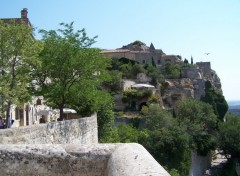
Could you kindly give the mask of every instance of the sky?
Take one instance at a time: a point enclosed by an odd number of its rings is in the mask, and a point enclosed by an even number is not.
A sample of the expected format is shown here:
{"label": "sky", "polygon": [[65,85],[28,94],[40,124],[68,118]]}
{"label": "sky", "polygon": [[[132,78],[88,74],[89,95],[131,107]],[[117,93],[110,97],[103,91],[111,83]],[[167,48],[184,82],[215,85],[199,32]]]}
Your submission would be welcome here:
{"label": "sky", "polygon": [[[74,22],[74,29],[80,29],[85,28],[89,37],[98,36],[97,43],[93,45],[102,49],[116,49],[135,41],[140,40],[149,46],[152,42],[156,49],[161,49],[167,54],[171,54],[180,55],[190,61],[191,55],[194,62],[207,61],[211,62],[212,69],[216,71],[221,80],[223,93],[227,100],[240,100],[240,22],[240,0],[120,0],[40,0],[0,0],[0,18],[20,18],[20,11],[24,8],[28,8],[28,17],[35,28],[48,30],[59,28],[59,23],[63,22],[67,23]],[[40,39],[40,35],[36,33],[36,37]],[[210,53],[208,56],[204,53]]]}

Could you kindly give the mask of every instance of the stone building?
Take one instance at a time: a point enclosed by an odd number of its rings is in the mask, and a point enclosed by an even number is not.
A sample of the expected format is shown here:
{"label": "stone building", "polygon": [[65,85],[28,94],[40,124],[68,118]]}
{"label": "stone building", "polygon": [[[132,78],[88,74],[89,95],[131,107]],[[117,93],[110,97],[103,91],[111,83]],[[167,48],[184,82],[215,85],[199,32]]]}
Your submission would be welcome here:
{"label": "stone building", "polygon": [[160,49],[155,49],[154,45],[151,43],[150,47],[146,46],[147,45],[139,41],[135,41],[135,42],[129,44],[118,49],[112,50],[102,50],[102,54],[115,58],[127,58],[131,60],[136,61],[140,64],[145,64],[154,62],[158,68],[165,64],[166,61],[168,61],[174,64],[180,63],[181,61],[179,57],[176,56],[178,55],[167,55]]}
{"label": "stone building", "polygon": [[29,26],[32,26],[30,21],[28,17],[28,10],[27,8],[23,8],[21,11],[21,17],[19,18],[0,18],[0,20],[1,20],[5,23],[10,23],[12,21],[17,21],[15,22],[20,23],[24,22],[23,23]]}

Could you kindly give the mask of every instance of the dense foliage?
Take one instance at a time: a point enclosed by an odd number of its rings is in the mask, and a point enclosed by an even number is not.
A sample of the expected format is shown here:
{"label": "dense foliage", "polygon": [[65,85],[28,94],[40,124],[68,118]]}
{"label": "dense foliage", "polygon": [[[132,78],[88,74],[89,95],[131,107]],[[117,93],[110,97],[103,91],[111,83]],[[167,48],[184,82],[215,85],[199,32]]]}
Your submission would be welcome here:
{"label": "dense foliage", "polygon": [[7,24],[0,20],[0,66],[1,70],[0,83],[0,89],[2,116],[6,110],[7,119],[10,115],[10,108],[11,104],[22,105],[22,103],[26,102],[30,99],[29,84],[31,80],[30,73],[33,65],[36,61],[36,59],[41,48],[41,43],[35,40],[32,36],[33,30],[30,26],[25,25],[23,21],[22,22],[14,20],[10,21]]}
{"label": "dense foliage", "polygon": [[60,118],[63,118],[63,108],[68,107],[73,108],[80,114],[84,116],[89,115],[101,107],[101,102],[107,95],[100,88],[103,82],[109,78],[109,75],[107,69],[111,60],[101,54],[99,49],[91,48],[90,47],[94,42],[95,37],[91,39],[86,34],[85,29],[74,31],[73,24],[74,23],[68,24],[61,23],[61,29],[48,31],[42,30],[43,37],[42,42],[44,43],[44,47],[40,54],[39,63],[35,65],[35,69],[33,75],[35,79],[33,87],[35,88],[35,93],[39,95],[43,95],[50,106],[60,109]]}
{"label": "dense foliage", "polygon": [[239,117],[234,115],[228,114],[226,117],[226,122],[220,124],[219,131],[219,147],[228,158],[230,157],[233,159],[237,158],[240,162],[240,119]]}

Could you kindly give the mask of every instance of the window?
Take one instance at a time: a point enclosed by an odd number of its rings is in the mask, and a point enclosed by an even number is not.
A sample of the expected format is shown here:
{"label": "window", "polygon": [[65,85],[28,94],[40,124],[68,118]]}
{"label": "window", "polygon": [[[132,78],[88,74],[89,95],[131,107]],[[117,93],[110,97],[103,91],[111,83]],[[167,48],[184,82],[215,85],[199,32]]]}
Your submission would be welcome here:
{"label": "window", "polygon": [[142,64],[145,64],[145,60],[142,60]]}
{"label": "window", "polygon": [[160,59],[157,61],[158,65],[160,65],[161,64],[161,60]]}

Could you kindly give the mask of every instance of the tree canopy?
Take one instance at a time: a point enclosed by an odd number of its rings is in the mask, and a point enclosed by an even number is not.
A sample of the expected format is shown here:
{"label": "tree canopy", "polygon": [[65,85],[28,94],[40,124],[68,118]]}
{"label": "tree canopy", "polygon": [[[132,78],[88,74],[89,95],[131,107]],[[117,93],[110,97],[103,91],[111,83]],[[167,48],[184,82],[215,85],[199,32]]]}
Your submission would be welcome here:
{"label": "tree canopy", "polygon": [[177,106],[176,118],[178,125],[185,129],[187,133],[191,136],[193,149],[197,150],[198,153],[202,155],[206,155],[210,150],[215,148],[216,144],[217,119],[216,115],[214,113],[212,108],[209,104],[193,99],[184,99],[179,102]]}
{"label": "tree canopy", "polygon": [[0,86],[0,94],[2,102],[2,105],[7,105],[3,107],[3,111],[7,111],[7,119],[10,114],[10,105],[15,104],[19,105],[30,100],[29,85],[31,81],[30,73],[32,70],[32,66],[36,61],[36,59],[41,48],[41,44],[33,38],[33,28],[25,24],[15,20],[13,20],[6,23],[0,20],[0,65],[1,69]]}
{"label": "tree canopy", "polygon": [[230,157],[234,159],[237,158],[239,161],[240,159],[240,119],[239,117],[234,115],[228,114],[226,117],[226,122],[221,123],[219,129],[219,147],[228,158]]}
{"label": "tree canopy", "polygon": [[49,30],[51,31],[40,30],[43,36],[42,41],[44,43],[44,47],[40,54],[39,61],[35,66],[34,74],[33,75],[35,79],[34,86],[36,93],[43,96],[52,107],[56,107],[60,109],[60,118],[63,118],[63,107],[72,107],[83,115],[90,114],[97,109],[97,107],[91,108],[87,105],[95,103],[99,103],[98,100],[103,101],[97,97],[102,96],[102,91],[101,86],[103,82],[109,78],[107,68],[110,62],[110,59],[100,54],[100,50],[95,48],[90,48],[95,41],[96,37],[90,38],[86,35],[85,29],[74,31],[73,22],[69,24],[60,23],[61,28],[57,30]]}

